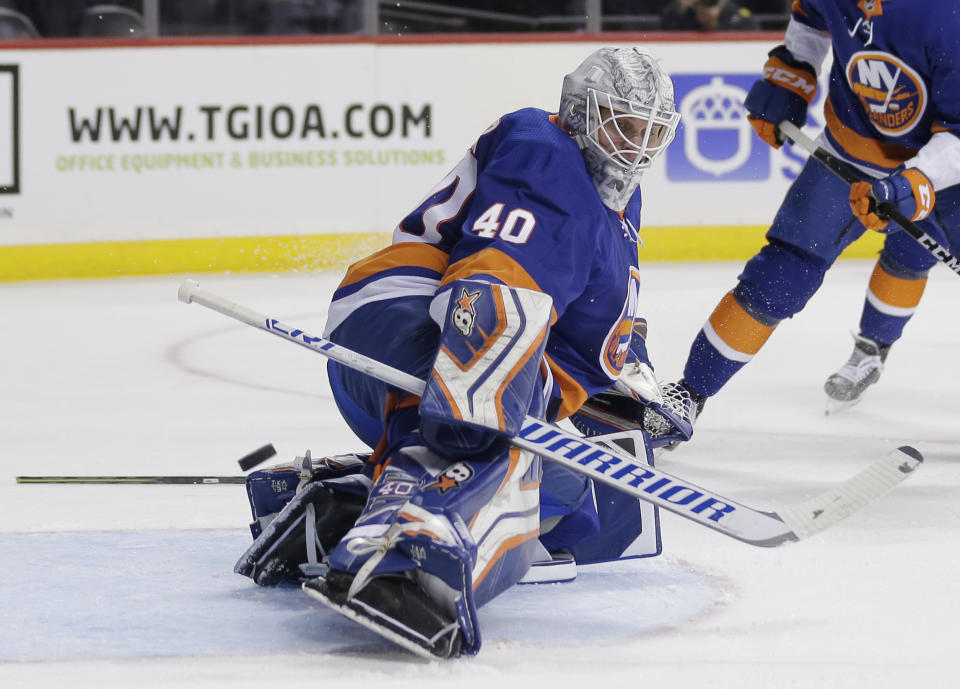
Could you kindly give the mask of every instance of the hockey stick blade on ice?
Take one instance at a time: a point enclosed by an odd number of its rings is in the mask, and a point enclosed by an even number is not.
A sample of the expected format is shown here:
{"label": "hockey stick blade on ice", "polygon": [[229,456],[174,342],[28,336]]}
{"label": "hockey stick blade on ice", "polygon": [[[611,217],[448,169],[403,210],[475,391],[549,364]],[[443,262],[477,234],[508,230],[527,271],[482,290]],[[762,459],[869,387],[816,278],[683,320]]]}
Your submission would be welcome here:
{"label": "hockey stick blade on ice", "polygon": [[109,484],[113,485],[126,484],[179,485],[200,485],[241,484],[245,483],[245,476],[199,476],[17,476],[15,481],[19,484]]}
{"label": "hockey stick blade on ice", "polygon": [[[847,481],[819,496],[799,505],[771,512],[753,509],[657,468],[642,463],[619,449],[608,447],[528,415],[518,436],[508,439],[510,443],[637,498],[748,544],[765,547],[773,547],[806,538],[836,523],[892,489],[910,475],[922,461],[921,453],[910,447],[899,448]],[[195,303],[319,353],[342,365],[358,370],[394,386],[418,395],[425,389],[423,380],[336,344],[322,337],[317,337],[200,288],[194,280],[185,280],[179,290],[179,299],[186,303]]]}
{"label": "hockey stick blade on ice", "polygon": [[[909,234],[935,258],[960,276],[960,260],[945,247],[907,217],[891,203],[877,203],[878,216],[892,220]],[[783,121],[777,126],[781,133],[794,143],[804,149],[832,172],[851,185],[864,180],[853,169],[819,146],[790,121]]]}
{"label": "hockey stick blade on ice", "polygon": [[[194,485],[245,484],[246,476],[161,475],[144,476],[46,476],[16,476],[17,484],[109,484]],[[255,467],[277,454],[273,444],[267,444],[249,453],[238,461],[242,470],[246,471]]]}

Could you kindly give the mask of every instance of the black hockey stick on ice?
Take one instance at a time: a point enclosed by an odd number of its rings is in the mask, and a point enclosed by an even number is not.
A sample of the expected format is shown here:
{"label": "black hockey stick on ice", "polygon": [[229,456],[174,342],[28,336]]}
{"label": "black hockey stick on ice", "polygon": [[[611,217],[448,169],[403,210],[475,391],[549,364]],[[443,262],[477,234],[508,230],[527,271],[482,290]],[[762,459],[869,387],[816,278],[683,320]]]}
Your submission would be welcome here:
{"label": "black hockey stick on ice", "polygon": [[19,484],[160,484],[183,484],[206,485],[229,484],[244,484],[246,476],[17,476],[15,481]]}
{"label": "black hockey stick on ice", "polygon": [[[527,415],[518,436],[508,440],[514,446],[530,451],[623,492],[751,545],[771,547],[806,538],[836,523],[892,489],[910,475],[922,461],[921,453],[906,445],[893,451],[844,483],[802,504],[771,512],[764,512],[746,506],[659,469],[640,462],[628,454],[567,431],[552,424]],[[179,288],[178,298],[185,303],[195,302],[222,314],[322,354],[342,365],[352,368],[414,394],[422,394],[426,383],[416,377],[343,347],[321,337],[317,337],[200,288],[194,280],[185,280]]]}
{"label": "black hockey stick on ice", "polygon": [[[157,475],[155,476],[18,476],[15,481],[19,484],[161,484],[165,485],[178,484],[211,485],[224,484],[245,484],[246,476],[185,476]],[[237,461],[240,467],[244,471],[254,468],[277,454],[273,444],[267,444],[249,453]]]}
{"label": "black hockey stick on ice", "polygon": [[[945,247],[907,217],[894,204],[877,202],[876,206],[878,217],[892,220],[909,234],[935,258],[960,276],[960,260]],[[868,181],[861,177],[848,165],[819,146],[791,122],[785,120],[778,125],[778,129],[791,141],[803,148],[832,172],[851,185],[861,181]]]}

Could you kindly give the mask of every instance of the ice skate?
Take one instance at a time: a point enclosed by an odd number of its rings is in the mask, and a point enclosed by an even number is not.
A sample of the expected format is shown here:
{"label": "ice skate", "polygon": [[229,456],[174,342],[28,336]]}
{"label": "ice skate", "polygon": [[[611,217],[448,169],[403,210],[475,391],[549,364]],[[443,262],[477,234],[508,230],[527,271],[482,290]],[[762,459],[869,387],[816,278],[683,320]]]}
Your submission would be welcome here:
{"label": "ice skate", "polygon": [[824,388],[828,398],[825,413],[828,415],[835,414],[856,404],[862,399],[862,394],[866,388],[878,381],[883,369],[890,345],[881,345],[861,335],[853,334],[855,341],[855,347],[848,361],[835,373],[830,376],[825,383]]}

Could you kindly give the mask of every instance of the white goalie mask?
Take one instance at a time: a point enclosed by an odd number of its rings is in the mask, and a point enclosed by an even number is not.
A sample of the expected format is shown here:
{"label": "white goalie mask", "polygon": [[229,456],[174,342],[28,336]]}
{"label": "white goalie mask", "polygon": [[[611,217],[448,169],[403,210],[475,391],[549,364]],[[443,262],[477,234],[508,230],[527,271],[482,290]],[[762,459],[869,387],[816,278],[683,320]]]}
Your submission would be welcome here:
{"label": "white goalie mask", "polygon": [[562,127],[574,137],[581,150],[588,170],[604,205],[616,211],[622,211],[639,184],[644,170],[667,148],[674,138],[680,118],[674,103],[674,90],[672,81],[650,54],[638,48],[606,48],[593,52],[579,67],[564,78],[560,100],[559,121]]}

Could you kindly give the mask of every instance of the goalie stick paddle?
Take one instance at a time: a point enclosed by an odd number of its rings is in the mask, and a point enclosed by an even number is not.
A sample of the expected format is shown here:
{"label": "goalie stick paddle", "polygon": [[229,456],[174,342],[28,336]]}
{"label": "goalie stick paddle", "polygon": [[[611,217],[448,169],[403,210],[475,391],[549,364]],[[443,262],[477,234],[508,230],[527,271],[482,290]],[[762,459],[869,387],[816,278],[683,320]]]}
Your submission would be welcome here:
{"label": "goalie stick paddle", "polygon": [[[527,450],[634,497],[659,506],[666,510],[750,545],[772,547],[806,538],[840,521],[893,488],[910,475],[922,461],[920,453],[912,447],[901,447],[880,459],[852,478],[825,493],[799,505],[771,512],[756,510],[659,469],[645,464],[621,450],[597,443],[542,420],[527,415],[518,436],[507,439],[512,445]],[[314,336],[199,287],[194,280],[185,280],[179,288],[178,297],[183,303],[195,303],[319,353],[342,365],[350,367],[414,394],[421,394],[426,384],[421,379],[336,344],[322,337]]]}
{"label": "goalie stick paddle", "polygon": [[[960,260],[945,247],[907,217],[892,204],[877,202],[878,215],[883,218],[892,220],[909,234],[935,258],[960,276]],[[864,180],[849,166],[818,145],[791,122],[785,120],[778,125],[779,130],[790,140],[804,149],[832,172],[851,185]]]}

